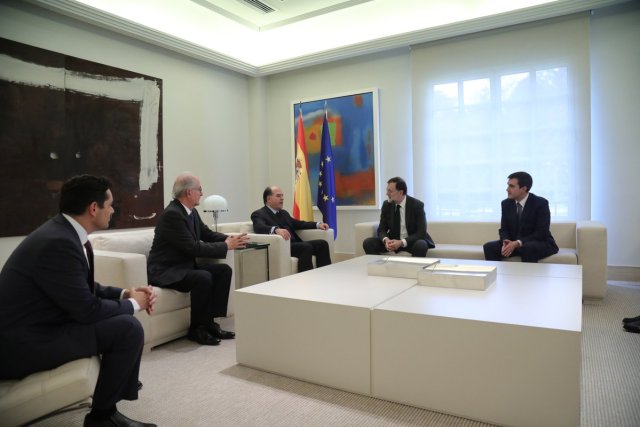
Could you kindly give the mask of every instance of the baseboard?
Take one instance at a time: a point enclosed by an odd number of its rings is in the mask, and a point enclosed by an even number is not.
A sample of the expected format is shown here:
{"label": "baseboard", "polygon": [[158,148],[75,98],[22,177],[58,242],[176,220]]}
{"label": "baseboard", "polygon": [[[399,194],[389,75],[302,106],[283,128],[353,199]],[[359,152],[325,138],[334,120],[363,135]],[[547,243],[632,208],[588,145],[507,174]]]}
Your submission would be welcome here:
{"label": "baseboard", "polygon": [[640,282],[640,267],[634,266],[608,266],[607,277],[608,280],[621,281],[629,281]]}

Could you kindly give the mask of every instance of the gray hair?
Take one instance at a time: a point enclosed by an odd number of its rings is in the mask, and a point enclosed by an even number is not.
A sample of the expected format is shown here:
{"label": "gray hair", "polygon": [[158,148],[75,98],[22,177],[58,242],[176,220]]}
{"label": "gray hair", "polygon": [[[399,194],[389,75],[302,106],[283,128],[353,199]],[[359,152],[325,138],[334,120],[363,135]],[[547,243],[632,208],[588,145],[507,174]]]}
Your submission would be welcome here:
{"label": "gray hair", "polygon": [[189,172],[182,172],[176,179],[173,186],[172,193],[173,198],[178,199],[185,195],[185,192],[196,187],[197,178],[193,174]]}

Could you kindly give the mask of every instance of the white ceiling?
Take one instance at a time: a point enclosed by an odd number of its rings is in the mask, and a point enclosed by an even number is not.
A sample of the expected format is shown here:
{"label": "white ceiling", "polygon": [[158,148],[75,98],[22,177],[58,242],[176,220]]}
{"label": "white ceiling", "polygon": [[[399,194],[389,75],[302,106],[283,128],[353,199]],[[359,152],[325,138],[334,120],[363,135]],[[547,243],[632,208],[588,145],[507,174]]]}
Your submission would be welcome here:
{"label": "white ceiling", "polygon": [[[190,56],[250,75],[265,75],[343,58],[421,43],[459,35],[599,8],[630,0],[28,0],[33,3],[78,19],[146,41]],[[260,3],[274,10],[267,14],[246,3]]]}

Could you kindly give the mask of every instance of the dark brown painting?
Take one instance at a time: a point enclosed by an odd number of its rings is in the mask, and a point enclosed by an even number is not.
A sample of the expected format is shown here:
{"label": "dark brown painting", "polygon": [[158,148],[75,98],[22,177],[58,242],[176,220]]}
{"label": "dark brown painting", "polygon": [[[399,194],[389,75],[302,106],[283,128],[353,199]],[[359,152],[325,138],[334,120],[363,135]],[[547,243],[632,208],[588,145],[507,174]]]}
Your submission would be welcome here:
{"label": "dark brown painting", "polygon": [[0,211],[0,237],[26,235],[58,212],[59,191],[63,182],[71,176],[84,173],[108,176],[113,183],[115,213],[110,228],[123,228],[152,226],[163,207],[162,152],[162,80],[155,78],[41,49],[0,38],[0,192],[3,202]]}

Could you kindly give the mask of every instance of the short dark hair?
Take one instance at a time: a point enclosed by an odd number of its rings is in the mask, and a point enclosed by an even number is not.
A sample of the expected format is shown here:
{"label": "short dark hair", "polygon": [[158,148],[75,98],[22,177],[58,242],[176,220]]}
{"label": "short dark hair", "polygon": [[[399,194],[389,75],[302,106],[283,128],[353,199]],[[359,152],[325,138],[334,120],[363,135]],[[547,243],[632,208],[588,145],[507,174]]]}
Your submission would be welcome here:
{"label": "short dark hair", "polygon": [[517,179],[519,187],[527,187],[527,191],[528,193],[531,189],[533,182],[531,175],[526,172],[520,171],[519,172],[515,172],[509,175],[507,179]]}
{"label": "short dark hair", "polygon": [[64,183],[61,190],[59,207],[60,213],[75,215],[79,215],[83,214],[91,203],[95,201],[101,209],[104,207],[104,203],[107,198],[107,190],[111,189],[112,183],[108,178],[89,175],[79,175],[71,178]]}
{"label": "short dark hair", "polygon": [[402,191],[404,196],[405,195],[407,194],[407,185],[405,181],[400,177],[393,177],[387,181],[388,184],[393,182],[395,185],[396,190]]}
{"label": "short dark hair", "polygon": [[273,194],[272,187],[269,186],[268,188],[267,186],[263,192],[263,203],[266,204],[268,196],[274,195]]}

